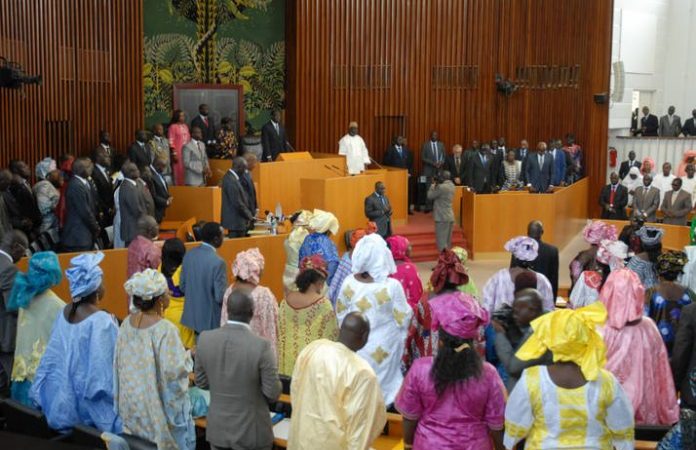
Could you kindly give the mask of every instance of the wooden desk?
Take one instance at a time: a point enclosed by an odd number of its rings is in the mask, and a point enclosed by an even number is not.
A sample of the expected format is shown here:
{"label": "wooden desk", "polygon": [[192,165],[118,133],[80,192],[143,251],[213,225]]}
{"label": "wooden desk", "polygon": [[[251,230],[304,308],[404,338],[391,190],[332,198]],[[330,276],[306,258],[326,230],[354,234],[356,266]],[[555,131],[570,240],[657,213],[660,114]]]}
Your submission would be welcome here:
{"label": "wooden desk", "polygon": [[[686,226],[670,225],[655,223],[648,223],[647,226],[655,227],[664,230],[664,234],[662,240],[663,249],[676,250],[683,251],[685,246],[688,246],[690,241],[690,227]],[[630,223],[629,221],[607,220],[601,219],[603,222],[615,225],[618,235],[624,227]]]}
{"label": "wooden desk", "polygon": [[199,220],[220,222],[221,214],[221,189],[216,187],[171,186],[169,189],[170,194],[173,198],[172,203],[167,209],[163,221],[180,223],[185,221],[192,217],[196,217]]}
{"label": "wooden desk", "polygon": [[461,215],[461,224],[470,248],[470,258],[493,258],[508,257],[502,246],[511,238],[521,235],[526,235],[528,223],[533,220],[542,220],[545,229],[544,240],[562,248],[582,229],[586,222],[588,180],[585,178],[568,187],[559,189],[551,194],[531,194],[525,191],[503,192],[496,194],[474,194],[462,188]]}
{"label": "wooden desk", "polygon": [[[282,279],[286,257],[283,243],[286,236],[280,235],[272,236],[268,235],[236,239],[226,239],[217,253],[227,262],[228,280],[232,282],[231,264],[238,252],[257,246],[265,258],[265,269],[260,283],[272,290],[278,301],[284,298]],[[123,285],[127,279],[127,249],[117,249],[104,251],[105,257],[101,264],[104,274],[104,284],[106,295],[100,306],[104,309],[114,314],[121,320],[128,315],[126,295]],[[60,284],[52,290],[66,303],[70,301],[69,286],[67,280],[64,276]],[[64,273],[69,266],[70,259],[77,255],[76,253],[64,253],[58,255],[61,267]],[[22,271],[26,271],[28,260],[24,257],[18,265]],[[190,249],[201,244],[199,243],[187,243],[186,248]]]}

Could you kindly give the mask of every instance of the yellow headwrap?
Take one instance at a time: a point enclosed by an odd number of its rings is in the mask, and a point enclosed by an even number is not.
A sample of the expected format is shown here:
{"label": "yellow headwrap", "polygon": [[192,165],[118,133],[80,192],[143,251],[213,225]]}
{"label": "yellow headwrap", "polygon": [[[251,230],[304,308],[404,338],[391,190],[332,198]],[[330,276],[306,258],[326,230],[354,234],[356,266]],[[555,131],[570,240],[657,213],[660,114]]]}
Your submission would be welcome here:
{"label": "yellow headwrap", "polygon": [[516,354],[517,358],[524,360],[529,360],[539,358],[548,350],[552,351],[554,362],[567,361],[576,363],[587,380],[596,380],[599,371],[606,363],[606,350],[602,336],[596,330],[596,326],[604,324],[607,317],[606,307],[600,301],[576,310],[564,309],[545,314],[531,322],[534,332]]}
{"label": "yellow headwrap", "polygon": [[299,248],[303,242],[305,238],[309,233],[307,228],[312,215],[311,211],[303,210],[302,211],[293,224],[293,228],[288,237],[288,240],[293,243]]}
{"label": "yellow headwrap", "polygon": [[310,230],[320,233],[324,233],[328,231],[335,235],[339,229],[339,223],[336,217],[332,213],[315,208],[309,221],[309,226]]}

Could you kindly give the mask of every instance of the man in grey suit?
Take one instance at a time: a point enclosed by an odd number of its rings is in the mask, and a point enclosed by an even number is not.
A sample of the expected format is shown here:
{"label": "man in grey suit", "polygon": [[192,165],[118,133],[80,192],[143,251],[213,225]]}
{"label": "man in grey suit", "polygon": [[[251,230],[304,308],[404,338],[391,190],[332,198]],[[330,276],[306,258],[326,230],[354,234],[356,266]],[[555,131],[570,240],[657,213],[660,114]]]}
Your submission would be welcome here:
{"label": "man in grey suit", "polygon": [[185,171],[185,185],[190,186],[206,186],[207,179],[211,174],[206,151],[206,146],[203,140],[201,128],[193,126],[191,130],[191,140],[184,146],[182,151],[183,155],[183,163]]}
{"label": "man in grey suit", "polygon": [[89,158],[77,158],[74,162],[72,168],[74,176],[69,183],[65,193],[66,214],[61,236],[62,249],[66,252],[76,252],[93,250],[97,238],[100,232],[100,228],[97,221],[96,200],[93,195],[97,192],[95,187],[94,191],[89,180],[92,174],[93,164]]}
{"label": "man in grey suit", "polygon": [[224,175],[222,183],[221,219],[223,227],[228,230],[228,237],[232,238],[245,237],[249,229],[253,224],[254,216],[249,203],[248,195],[241,182],[242,177],[244,177],[247,167],[247,163],[244,157],[237,157],[233,159],[232,168]]}
{"label": "man in grey suit", "polygon": [[4,235],[0,247],[0,295],[3,299],[0,299],[0,398],[9,397],[10,382],[15,346],[17,322],[18,315],[17,311],[6,311],[6,304],[10,295],[18,269],[15,264],[24,256],[28,247],[28,241],[26,236],[22,231],[14,230]]}
{"label": "man in grey suit", "polygon": [[662,137],[674,137],[679,136],[682,130],[682,125],[680,116],[674,114],[675,110],[675,106],[669,106],[668,110],[668,114],[660,118],[659,127],[659,135]]}
{"label": "man in grey suit", "polygon": [[[426,177],[426,183],[428,184],[432,183],[433,178],[442,170],[445,162],[445,146],[439,139],[438,131],[432,131],[431,133],[430,140],[426,141],[421,148],[422,171],[421,175]],[[432,202],[427,201],[425,212],[430,212],[432,209]]]}
{"label": "man in grey suit", "polygon": [[366,217],[377,225],[377,233],[385,239],[392,234],[391,222],[392,210],[390,203],[385,194],[386,188],[383,182],[380,181],[375,184],[375,192],[366,197],[364,201],[364,209]]}
{"label": "man in grey suit", "polygon": [[181,323],[190,328],[197,334],[207,330],[217,329],[220,325],[223,297],[228,284],[226,263],[216,254],[216,249],[222,245],[223,239],[223,230],[219,223],[209,222],[202,227],[201,234],[202,244],[186,253],[183,260],[180,281],[180,287],[186,297]]}
{"label": "man in grey suit", "polygon": [[147,214],[147,207],[144,196],[138,181],[140,176],[140,172],[136,165],[128,161],[122,166],[121,171],[124,176],[124,179],[120,186],[119,201],[119,208],[121,221],[120,226],[121,239],[125,242],[126,248],[137,235],[138,229],[137,224],[140,218]]}
{"label": "man in grey suit", "polygon": [[455,187],[451,180],[451,175],[447,170],[440,173],[440,179],[436,179],[430,186],[427,195],[428,200],[433,202],[433,216],[435,223],[435,230],[437,246],[439,251],[451,247],[451,238],[454,222],[454,214],[452,206],[452,201],[455,191]]}
{"label": "man in grey suit", "polygon": [[651,185],[652,181],[652,177],[649,173],[643,176],[643,185],[635,189],[633,200],[632,211],[631,216],[642,219],[645,222],[656,222],[656,212],[660,204],[660,193],[659,189]]}
{"label": "man in grey suit", "polygon": [[282,386],[278,375],[276,359],[269,342],[253,333],[249,326],[254,310],[253,301],[246,291],[234,290],[229,297],[227,306],[228,316],[227,324],[217,329],[200,334],[196,353],[195,382],[198,387],[209,390],[212,400],[207,417],[206,439],[210,444],[211,450],[232,449],[261,450],[271,449],[274,438],[268,404],[277,400],[282,392]]}
{"label": "man in grey suit", "polygon": [[536,153],[530,153],[527,158],[527,163],[525,167],[525,176],[531,193],[543,193],[548,192],[552,189],[551,182],[553,180],[554,168],[553,158],[546,151],[548,145],[544,142],[538,142]]}
{"label": "man in grey suit", "polygon": [[692,203],[691,194],[681,189],[682,185],[682,178],[675,178],[672,182],[672,190],[665,194],[661,205],[661,209],[664,215],[663,223],[673,225],[687,225],[688,214],[692,211]]}

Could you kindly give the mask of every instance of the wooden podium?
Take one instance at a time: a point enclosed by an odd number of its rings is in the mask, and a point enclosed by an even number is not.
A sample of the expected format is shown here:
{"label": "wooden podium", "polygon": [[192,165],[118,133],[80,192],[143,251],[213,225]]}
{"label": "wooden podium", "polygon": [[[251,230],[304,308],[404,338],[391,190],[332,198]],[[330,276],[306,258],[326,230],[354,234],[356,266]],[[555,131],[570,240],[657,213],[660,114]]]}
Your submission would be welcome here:
{"label": "wooden podium", "polygon": [[212,221],[220,222],[221,214],[221,189],[214,187],[170,186],[169,189],[170,194],[173,198],[172,203],[167,209],[163,221],[169,224],[181,223],[195,216],[197,220]]}

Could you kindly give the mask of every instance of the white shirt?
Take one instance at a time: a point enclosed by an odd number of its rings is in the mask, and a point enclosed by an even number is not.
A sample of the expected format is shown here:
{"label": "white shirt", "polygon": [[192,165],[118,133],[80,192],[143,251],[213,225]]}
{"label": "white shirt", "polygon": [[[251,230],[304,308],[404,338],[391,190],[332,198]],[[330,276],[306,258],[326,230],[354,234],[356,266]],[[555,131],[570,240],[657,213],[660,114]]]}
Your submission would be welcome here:
{"label": "white shirt", "polygon": [[14,262],[12,258],[9,254],[2,250],[0,250],[0,255],[4,255],[13,265],[14,263]]}
{"label": "white shirt", "polygon": [[88,186],[88,181],[85,179],[79,176],[75,175],[74,175],[76,179],[80,180],[85,186]]}
{"label": "white shirt", "polygon": [[682,177],[682,187],[681,189],[685,191],[691,195],[692,197],[692,201],[696,202],[696,198],[694,196],[694,191],[696,188],[696,176],[693,178],[688,178],[688,176],[684,176],[686,177]]}
{"label": "white shirt", "polygon": [[238,175],[234,170],[230,169],[228,169],[229,172],[234,175],[234,176],[239,182],[239,178],[240,179]]}
{"label": "white shirt", "polygon": [[346,134],[339,142],[339,155],[346,156],[346,160],[348,172],[351,175],[359,174],[364,171],[366,165],[370,164],[370,160],[367,147],[363,139],[359,135],[351,136],[350,134]]}
{"label": "white shirt", "polygon": [[248,323],[232,320],[227,320],[227,324],[234,325],[240,325],[246,327],[247,329],[251,329],[249,324]]}
{"label": "white shirt", "polygon": [[660,210],[661,208],[662,202],[664,198],[665,193],[672,190],[671,184],[675,177],[673,173],[666,177],[662,173],[658,173],[653,179],[652,186],[658,188],[660,192]]}

